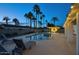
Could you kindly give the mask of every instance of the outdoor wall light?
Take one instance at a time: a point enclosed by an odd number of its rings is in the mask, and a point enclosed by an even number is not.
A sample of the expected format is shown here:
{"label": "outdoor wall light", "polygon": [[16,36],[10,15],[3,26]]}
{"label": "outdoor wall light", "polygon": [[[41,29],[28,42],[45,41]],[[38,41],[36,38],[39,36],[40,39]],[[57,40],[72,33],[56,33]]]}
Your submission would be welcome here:
{"label": "outdoor wall light", "polygon": [[75,8],[73,7],[75,6],[71,6],[71,9]]}
{"label": "outdoor wall light", "polygon": [[55,33],[58,31],[59,27],[51,27],[51,31]]}

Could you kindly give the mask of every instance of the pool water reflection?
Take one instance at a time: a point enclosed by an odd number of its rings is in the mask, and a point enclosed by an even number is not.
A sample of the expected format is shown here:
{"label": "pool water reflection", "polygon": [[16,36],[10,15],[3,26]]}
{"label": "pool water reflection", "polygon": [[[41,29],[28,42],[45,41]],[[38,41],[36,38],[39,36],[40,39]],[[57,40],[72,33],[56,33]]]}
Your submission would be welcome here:
{"label": "pool water reflection", "polygon": [[48,38],[49,38],[51,34],[49,33],[38,33],[40,34],[35,34],[30,36],[26,36],[26,39],[29,40],[37,41],[44,40],[48,40]]}

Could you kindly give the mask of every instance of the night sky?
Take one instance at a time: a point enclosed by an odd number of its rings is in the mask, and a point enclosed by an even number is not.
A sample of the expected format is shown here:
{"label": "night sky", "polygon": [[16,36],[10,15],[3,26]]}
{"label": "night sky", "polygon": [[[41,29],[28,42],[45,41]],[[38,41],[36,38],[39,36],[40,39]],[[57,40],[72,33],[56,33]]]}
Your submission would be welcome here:
{"label": "night sky", "polygon": [[[26,17],[25,19],[24,14],[29,12],[30,11],[34,12],[33,11],[33,6],[37,3],[33,4],[35,3],[15,3],[17,4],[13,3],[15,4],[11,3],[7,4],[9,3],[5,4],[7,3],[2,4],[4,3],[0,4],[0,22],[1,22],[4,16],[8,16],[11,20],[8,22],[11,22],[13,18],[17,17],[15,18],[19,19],[20,22],[23,23],[27,23],[27,26],[29,23],[28,19],[27,22],[26,21]],[[67,3],[39,3],[41,4],[37,4],[39,5],[41,10],[43,13],[44,15],[45,13],[45,21],[47,18],[48,22],[51,22],[51,18],[55,16],[58,17],[59,21],[56,22],[56,25],[64,26],[63,25],[66,19],[66,16],[70,9],[71,4]],[[45,23],[45,22],[44,21],[44,23]],[[53,23],[53,22],[52,21],[52,23]],[[44,24],[43,23],[43,25],[44,25]]]}

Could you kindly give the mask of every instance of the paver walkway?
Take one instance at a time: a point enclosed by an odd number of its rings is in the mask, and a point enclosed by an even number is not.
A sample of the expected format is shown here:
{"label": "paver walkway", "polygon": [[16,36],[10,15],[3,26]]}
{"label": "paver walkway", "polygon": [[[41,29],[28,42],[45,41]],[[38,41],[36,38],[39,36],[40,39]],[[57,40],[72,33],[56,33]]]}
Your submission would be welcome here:
{"label": "paver walkway", "polygon": [[50,36],[49,40],[45,40],[37,41],[37,45],[33,48],[32,49],[27,51],[28,50],[24,51],[24,54],[29,55],[71,55],[75,54],[75,42],[72,43],[74,44],[69,43],[65,37],[64,34],[58,33],[53,34],[52,32],[51,38]]}

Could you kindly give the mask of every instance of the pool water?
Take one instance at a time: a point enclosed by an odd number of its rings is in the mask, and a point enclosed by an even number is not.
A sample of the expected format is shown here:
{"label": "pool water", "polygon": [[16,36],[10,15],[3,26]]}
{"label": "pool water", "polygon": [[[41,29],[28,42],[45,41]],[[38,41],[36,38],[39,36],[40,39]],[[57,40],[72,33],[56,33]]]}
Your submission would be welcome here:
{"label": "pool water", "polygon": [[26,40],[31,40],[36,41],[39,40],[37,41],[42,40],[48,40],[49,36],[50,38],[50,33],[38,33],[40,34],[35,34],[31,36],[26,36]]}

